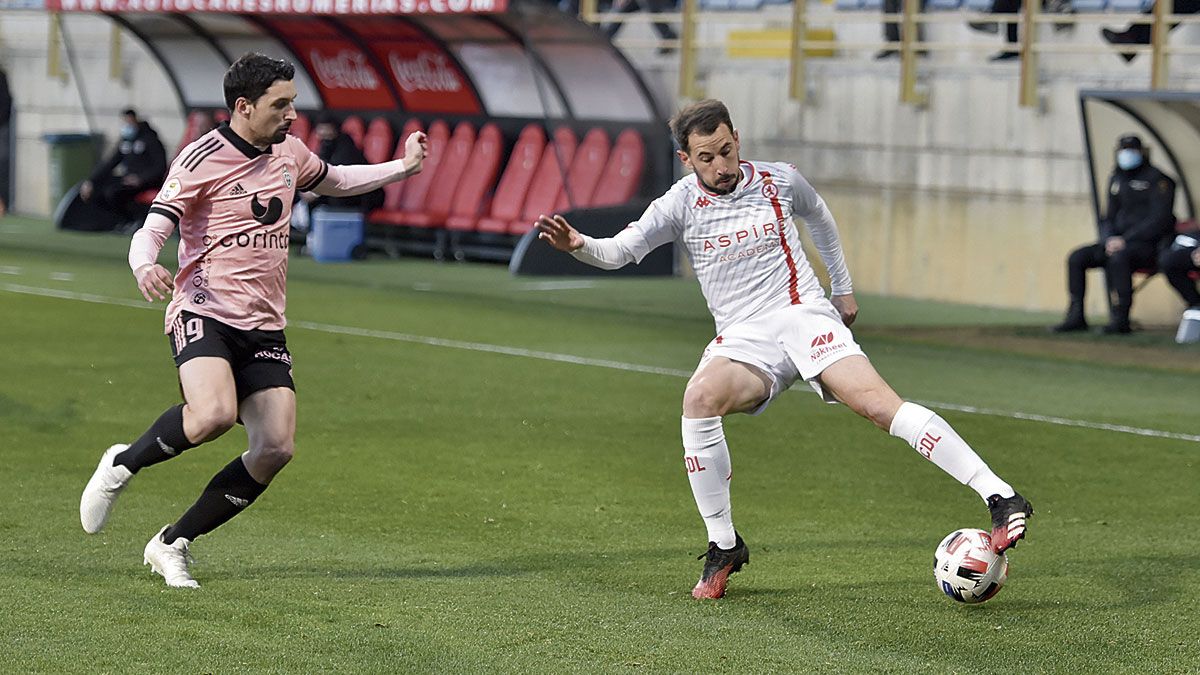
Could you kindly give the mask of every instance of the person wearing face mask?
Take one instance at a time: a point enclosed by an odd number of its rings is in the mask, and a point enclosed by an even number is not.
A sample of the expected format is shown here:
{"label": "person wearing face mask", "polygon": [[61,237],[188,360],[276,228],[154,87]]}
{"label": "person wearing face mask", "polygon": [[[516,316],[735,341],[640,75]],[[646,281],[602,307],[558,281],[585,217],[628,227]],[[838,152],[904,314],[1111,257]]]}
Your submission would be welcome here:
{"label": "person wearing face mask", "polygon": [[99,208],[113,213],[120,222],[133,219],[131,204],[133,197],[142,191],[161,187],[167,171],[167,161],[164,147],[155,130],[146,122],[139,119],[135,109],[126,109],[121,114],[120,138],[112,154],[94,170],[91,176],[79,186],[80,198]]}
{"label": "person wearing face mask", "polygon": [[1160,249],[1173,236],[1175,220],[1173,213],[1175,181],[1150,164],[1148,150],[1138,135],[1128,134],[1119,138],[1115,154],[1116,166],[1109,181],[1107,213],[1099,225],[1100,235],[1098,242],[1077,248],[1069,255],[1067,263],[1070,302],[1064,321],[1051,329],[1056,332],[1084,331],[1088,328],[1083,307],[1087,269],[1104,268],[1110,301],[1110,322],[1101,330],[1108,334],[1126,334],[1131,332],[1129,317],[1133,297],[1132,274],[1136,269],[1154,266]]}

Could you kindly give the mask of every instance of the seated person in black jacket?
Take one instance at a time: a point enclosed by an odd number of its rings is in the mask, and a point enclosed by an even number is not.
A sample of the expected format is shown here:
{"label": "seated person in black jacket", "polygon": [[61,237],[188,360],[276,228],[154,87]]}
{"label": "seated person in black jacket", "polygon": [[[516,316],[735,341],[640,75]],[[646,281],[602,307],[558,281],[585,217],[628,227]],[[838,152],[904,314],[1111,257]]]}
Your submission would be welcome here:
{"label": "seated person in black jacket", "polygon": [[[362,151],[348,135],[342,133],[333,115],[323,114],[318,120],[313,130],[321,140],[316,154],[329,165],[347,165],[368,163]],[[321,196],[311,192],[297,193],[306,206],[293,211],[292,227],[302,232],[308,231],[310,222],[309,213],[312,208],[324,207],[358,211],[366,213],[383,205],[385,195],[381,189],[361,195],[342,197]]]}
{"label": "seated person in black jacket", "polygon": [[1195,281],[1189,275],[1200,271],[1200,229],[1193,229],[1177,235],[1170,246],[1162,251],[1158,259],[1158,268],[1181,297],[1190,309],[1200,310],[1200,292]]}
{"label": "seated person in black jacket", "polygon": [[126,109],[121,115],[120,139],[111,156],[96,168],[89,179],[85,180],[79,187],[79,197],[94,206],[113,213],[117,220],[128,220],[134,217],[131,203],[134,196],[143,191],[160,187],[166,175],[168,167],[165,150],[156,132],[147,122],[140,120],[133,109]]}
{"label": "seated person in black jacket", "polygon": [[1084,315],[1085,273],[1087,269],[1104,267],[1110,302],[1110,323],[1102,329],[1106,333],[1124,334],[1131,332],[1129,318],[1133,295],[1132,274],[1135,269],[1155,266],[1160,248],[1173,234],[1175,220],[1173,214],[1175,182],[1149,163],[1148,150],[1137,135],[1130,134],[1120,137],[1116,150],[1116,166],[1109,181],[1107,214],[1100,224],[1100,238],[1097,243],[1086,245],[1073,251],[1068,258],[1068,280],[1070,303],[1064,322],[1052,328],[1057,332],[1085,330],[1089,328]]}

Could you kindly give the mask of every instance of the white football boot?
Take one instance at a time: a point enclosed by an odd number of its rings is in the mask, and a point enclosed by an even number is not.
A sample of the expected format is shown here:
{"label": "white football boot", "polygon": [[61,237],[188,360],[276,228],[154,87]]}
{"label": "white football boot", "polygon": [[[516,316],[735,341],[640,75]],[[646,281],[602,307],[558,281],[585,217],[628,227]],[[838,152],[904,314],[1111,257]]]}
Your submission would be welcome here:
{"label": "white football boot", "polygon": [[82,494],[80,504],[80,516],[83,529],[90,534],[98,533],[104,526],[109,518],[117,497],[127,486],[133,475],[126,467],[113,465],[115,457],[130,446],[123,444],[112,445],[105,451],[93,475],[87,484]]}
{"label": "white football boot", "polygon": [[144,553],[144,564],[151,566],[152,572],[161,575],[169,587],[178,588],[199,588],[199,584],[190,574],[188,566],[193,560],[189,552],[190,540],[183,538],[177,538],[173,544],[167,545],[163,540],[163,534],[170,525],[166,525],[146,545]]}

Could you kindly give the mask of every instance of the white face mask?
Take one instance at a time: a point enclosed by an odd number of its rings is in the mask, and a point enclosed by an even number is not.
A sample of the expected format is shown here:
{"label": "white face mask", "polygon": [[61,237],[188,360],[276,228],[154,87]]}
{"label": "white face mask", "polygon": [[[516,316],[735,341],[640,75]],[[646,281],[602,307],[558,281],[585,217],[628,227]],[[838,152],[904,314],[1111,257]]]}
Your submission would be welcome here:
{"label": "white face mask", "polygon": [[1142,155],[1140,151],[1134,149],[1126,148],[1118,151],[1116,160],[1119,167],[1123,170],[1127,171],[1136,168],[1142,164]]}

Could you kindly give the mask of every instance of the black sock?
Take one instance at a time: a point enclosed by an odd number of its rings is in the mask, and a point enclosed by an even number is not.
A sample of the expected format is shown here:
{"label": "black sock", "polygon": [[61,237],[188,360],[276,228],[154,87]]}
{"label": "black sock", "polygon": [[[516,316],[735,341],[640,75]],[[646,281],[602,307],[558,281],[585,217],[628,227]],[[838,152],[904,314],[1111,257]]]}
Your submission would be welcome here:
{"label": "black sock", "polygon": [[170,546],[178,537],[194,541],[198,536],[208,533],[234,517],[252,503],[268,487],[252,479],[242,459],[238,457],[216,474],[207,486],[195,504],[186,511],[177,522],[164,532],[163,541]]}
{"label": "black sock", "polygon": [[114,465],[123,465],[135,474],[142,468],[170,459],[182,452],[198,445],[190,442],[184,432],[182,410],[184,406],[180,404],[165,411],[144,434],[114,459]]}

